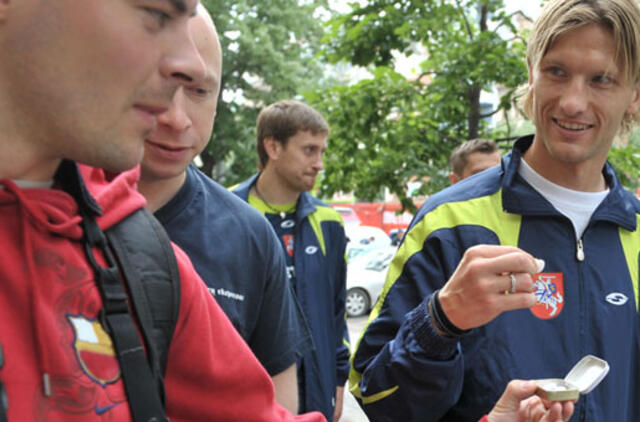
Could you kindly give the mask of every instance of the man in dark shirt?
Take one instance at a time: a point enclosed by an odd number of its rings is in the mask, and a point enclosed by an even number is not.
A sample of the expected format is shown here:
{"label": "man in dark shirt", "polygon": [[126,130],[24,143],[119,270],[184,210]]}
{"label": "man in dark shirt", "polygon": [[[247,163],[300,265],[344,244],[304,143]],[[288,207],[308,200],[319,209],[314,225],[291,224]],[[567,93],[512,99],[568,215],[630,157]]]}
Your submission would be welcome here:
{"label": "man in dark shirt", "polygon": [[206,19],[197,31],[193,30],[194,40],[206,67],[205,83],[189,84],[178,90],[168,111],[159,116],[157,128],[147,136],[139,190],[147,199],[149,208],[165,227],[171,239],[187,253],[215,298],[274,381],[277,401],[294,413],[298,412],[296,365],[298,357],[311,348],[312,344],[302,313],[296,301],[286,276],[284,257],[273,230],[265,219],[248,205],[189,164],[206,146],[211,136],[220,86],[221,68],[221,48],[213,22],[206,11],[199,10]]}

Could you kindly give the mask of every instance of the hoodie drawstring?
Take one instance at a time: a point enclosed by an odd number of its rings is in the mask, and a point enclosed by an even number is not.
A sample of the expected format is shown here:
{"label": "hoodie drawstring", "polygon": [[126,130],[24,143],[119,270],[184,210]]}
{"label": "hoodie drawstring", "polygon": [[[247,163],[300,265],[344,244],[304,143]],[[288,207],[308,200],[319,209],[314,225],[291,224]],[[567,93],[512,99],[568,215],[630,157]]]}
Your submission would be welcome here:
{"label": "hoodie drawstring", "polygon": [[[44,320],[45,316],[41,315],[42,311],[39,305],[43,301],[40,283],[37,282],[38,278],[38,272],[35,266],[35,250],[33,242],[29,233],[31,233],[30,225],[33,224],[40,226],[46,230],[50,228],[44,222],[48,222],[46,215],[41,211],[31,207],[27,199],[15,183],[11,182],[4,181],[0,182],[5,186],[6,191],[11,193],[16,197],[20,212],[21,220],[22,243],[24,247],[26,257],[27,279],[29,286],[28,291],[30,292],[29,305],[30,314],[35,333],[36,352],[38,361],[39,372],[42,374],[42,384],[44,397],[51,396],[50,374],[50,364],[47,353],[44,349],[45,337],[42,326],[39,322]],[[71,224],[77,225],[77,220]]]}

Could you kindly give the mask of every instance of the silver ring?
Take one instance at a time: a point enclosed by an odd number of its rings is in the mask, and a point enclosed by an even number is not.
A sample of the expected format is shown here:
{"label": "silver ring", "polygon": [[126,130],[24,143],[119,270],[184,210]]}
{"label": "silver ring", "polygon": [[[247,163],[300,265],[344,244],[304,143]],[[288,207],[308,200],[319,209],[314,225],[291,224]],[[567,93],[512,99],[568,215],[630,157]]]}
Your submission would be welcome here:
{"label": "silver ring", "polygon": [[511,288],[510,293],[512,293],[512,294],[516,293],[516,279],[515,275],[511,272],[510,271],[509,275],[511,283]]}

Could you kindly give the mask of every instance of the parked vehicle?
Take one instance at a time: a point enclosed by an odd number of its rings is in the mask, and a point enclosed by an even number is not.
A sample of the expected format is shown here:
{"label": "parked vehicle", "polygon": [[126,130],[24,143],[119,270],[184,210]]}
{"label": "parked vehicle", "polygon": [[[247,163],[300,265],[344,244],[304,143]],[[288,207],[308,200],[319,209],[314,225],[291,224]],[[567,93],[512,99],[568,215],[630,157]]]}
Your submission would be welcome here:
{"label": "parked vehicle", "polygon": [[391,245],[391,239],[383,230],[377,227],[369,226],[353,226],[345,225],[345,232],[348,240],[347,247],[347,258],[349,262],[354,258],[370,250],[382,247],[387,247]]}
{"label": "parked vehicle", "polygon": [[356,212],[352,208],[336,206],[334,204],[333,208],[339,213],[343,220],[345,226],[353,225],[357,226],[361,224],[361,221]]}
{"label": "parked vehicle", "polygon": [[[354,203],[348,203],[330,204],[339,211],[343,216],[347,213],[344,209],[352,209],[357,215],[358,219],[362,225],[378,227],[388,233],[393,229],[400,228],[406,229],[409,225],[414,215],[408,211],[400,212],[402,205],[396,202],[375,202],[371,203],[359,202]],[[415,202],[416,209],[419,209],[422,204],[419,202]]]}
{"label": "parked vehicle", "polygon": [[346,289],[346,312],[349,317],[355,317],[365,315],[371,310],[372,306],[378,299],[381,293],[389,266],[392,259],[396,252],[397,248],[389,246],[369,250],[354,259],[348,265]]}

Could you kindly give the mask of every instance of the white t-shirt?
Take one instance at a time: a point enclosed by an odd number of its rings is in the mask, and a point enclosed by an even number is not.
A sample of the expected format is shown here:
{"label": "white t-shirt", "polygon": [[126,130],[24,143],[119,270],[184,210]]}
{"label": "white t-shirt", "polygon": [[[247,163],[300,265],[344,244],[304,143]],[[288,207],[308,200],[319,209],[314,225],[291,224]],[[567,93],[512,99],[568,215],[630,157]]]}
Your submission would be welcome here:
{"label": "white t-shirt", "polygon": [[588,224],[591,217],[597,208],[607,195],[609,193],[609,189],[599,192],[585,192],[569,189],[556,184],[546,179],[538,173],[522,159],[518,170],[518,174],[555,207],[559,211],[570,219],[573,224],[577,240],[581,239],[582,235]]}
{"label": "white t-shirt", "polygon": [[23,189],[34,188],[46,188],[44,189],[51,188],[53,185],[53,180],[41,181],[33,181],[17,180],[13,180],[14,183],[19,187]]}

